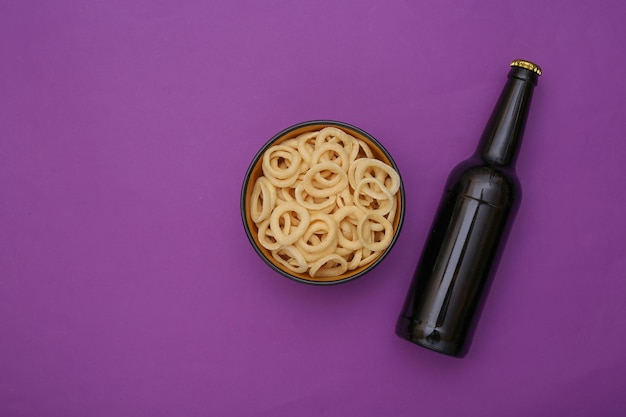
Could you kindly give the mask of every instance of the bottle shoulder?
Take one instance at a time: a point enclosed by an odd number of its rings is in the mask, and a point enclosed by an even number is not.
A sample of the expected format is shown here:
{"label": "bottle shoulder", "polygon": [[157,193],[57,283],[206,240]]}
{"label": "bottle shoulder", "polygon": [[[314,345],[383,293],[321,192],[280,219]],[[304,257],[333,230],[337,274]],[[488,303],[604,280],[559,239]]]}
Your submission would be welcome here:
{"label": "bottle shoulder", "polygon": [[471,158],[457,165],[450,173],[446,186],[448,191],[485,202],[498,207],[510,206],[518,203],[521,197],[521,186],[517,177],[514,171],[492,166],[474,158]]}

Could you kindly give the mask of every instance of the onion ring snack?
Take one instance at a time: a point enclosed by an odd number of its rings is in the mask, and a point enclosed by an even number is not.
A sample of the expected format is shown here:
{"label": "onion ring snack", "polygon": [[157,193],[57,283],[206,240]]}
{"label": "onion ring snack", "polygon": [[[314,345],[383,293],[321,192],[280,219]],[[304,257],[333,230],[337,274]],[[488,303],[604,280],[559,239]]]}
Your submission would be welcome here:
{"label": "onion ring snack", "polygon": [[247,234],[255,249],[268,264],[283,275],[301,282],[317,284],[331,284],[350,280],[365,273],[379,263],[396,241],[403,221],[404,191],[398,170],[390,156],[374,138],[357,128],[340,122],[315,121],[302,123],[280,133],[264,146],[254,159],[246,175],[241,200],[242,216]]}

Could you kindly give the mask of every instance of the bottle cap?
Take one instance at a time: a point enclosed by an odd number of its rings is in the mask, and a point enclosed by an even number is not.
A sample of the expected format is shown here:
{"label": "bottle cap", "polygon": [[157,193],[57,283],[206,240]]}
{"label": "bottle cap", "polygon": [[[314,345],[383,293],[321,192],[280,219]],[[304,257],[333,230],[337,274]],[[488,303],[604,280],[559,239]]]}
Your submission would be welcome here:
{"label": "bottle cap", "polygon": [[538,65],[526,60],[515,60],[509,65],[512,67],[520,67],[531,71],[536,73],[539,77],[542,73],[542,69]]}

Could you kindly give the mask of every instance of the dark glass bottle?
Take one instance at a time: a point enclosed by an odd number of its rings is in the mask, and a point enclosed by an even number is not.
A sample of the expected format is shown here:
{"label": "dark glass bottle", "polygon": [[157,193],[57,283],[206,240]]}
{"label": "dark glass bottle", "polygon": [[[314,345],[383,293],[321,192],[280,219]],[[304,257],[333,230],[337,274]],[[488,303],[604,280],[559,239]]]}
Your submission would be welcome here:
{"label": "dark glass bottle", "polygon": [[514,169],[517,153],[523,134],[534,88],[541,73],[539,66],[527,61],[517,60],[512,62],[507,81],[487,124],[475,154],[454,168],[447,181],[444,194],[418,265],[402,312],[397,323],[396,331],[399,336],[424,347],[452,356],[463,357],[467,353],[478,317],[514,217],[519,206],[521,191]]}

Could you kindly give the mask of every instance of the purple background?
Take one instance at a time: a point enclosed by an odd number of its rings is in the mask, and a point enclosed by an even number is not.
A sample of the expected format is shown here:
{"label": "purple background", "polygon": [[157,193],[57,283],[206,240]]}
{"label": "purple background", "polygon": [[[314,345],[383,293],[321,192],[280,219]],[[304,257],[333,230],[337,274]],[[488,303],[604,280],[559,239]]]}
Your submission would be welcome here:
{"label": "purple background", "polygon": [[[619,416],[626,410],[626,301],[625,210],[626,8],[624,1],[288,1],[61,0],[55,1],[3,1],[0,7],[0,416],[451,416]],[[320,288],[292,282],[276,274],[259,259],[245,237],[239,214],[240,185],[250,160],[269,137],[294,123],[324,117],[355,124],[380,139],[398,163],[407,189],[407,215],[402,234],[391,254],[370,274],[349,284]],[[537,87],[518,166],[525,196],[469,355],[461,361],[428,351],[395,337],[394,326],[449,170],[473,151],[514,57],[535,60],[545,69]]]}

